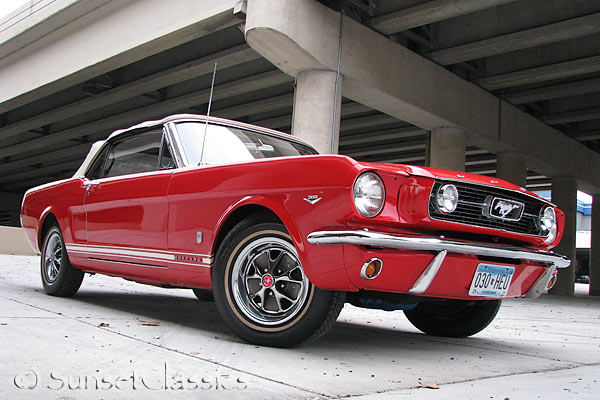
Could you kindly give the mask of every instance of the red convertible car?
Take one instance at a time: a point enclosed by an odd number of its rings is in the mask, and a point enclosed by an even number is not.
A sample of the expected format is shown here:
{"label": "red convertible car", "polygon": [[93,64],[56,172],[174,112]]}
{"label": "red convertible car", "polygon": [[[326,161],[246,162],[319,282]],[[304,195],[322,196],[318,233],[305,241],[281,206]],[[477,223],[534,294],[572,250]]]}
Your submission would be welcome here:
{"label": "red convertible car", "polygon": [[557,268],[567,267],[571,261],[548,250],[560,241],[565,215],[551,203],[524,189],[498,179],[452,171],[395,164],[363,163],[342,155],[319,155],[311,146],[290,135],[242,123],[193,115],[177,115],[114,132],[106,141],[96,143],[74,177],[28,190],[22,203],[22,225],[33,248],[41,253],[41,278],[46,293],[56,296],[74,296],[86,272],[110,275],[157,286],[193,289],[200,299],[212,293],[222,317],[231,330],[249,343],[283,347],[296,345],[319,338],[332,326],[346,301],[360,307],[401,310],[418,329],[432,335],[464,338],[485,328],[495,316],[504,297],[537,297],[554,282]]}

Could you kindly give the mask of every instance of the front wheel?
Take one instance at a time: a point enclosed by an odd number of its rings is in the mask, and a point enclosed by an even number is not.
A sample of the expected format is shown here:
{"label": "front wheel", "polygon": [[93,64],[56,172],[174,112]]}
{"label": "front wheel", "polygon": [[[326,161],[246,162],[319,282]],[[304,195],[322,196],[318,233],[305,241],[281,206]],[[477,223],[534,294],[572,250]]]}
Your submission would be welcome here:
{"label": "front wheel", "polygon": [[278,347],[289,347],[315,340],[326,332],[332,326],[344,305],[345,293],[341,292],[321,290],[310,283],[305,274],[294,246],[284,226],[277,222],[261,222],[261,218],[255,217],[241,222],[228,233],[217,253],[213,276],[213,290],[217,306],[228,327],[236,334],[246,341],[254,344]]}
{"label": "front wheel", "polygon": [[46,293],[54,296],[65,297],[71,297],[77,292],[82,282],[84,276],[84,272],[74,267],[70,264],[62,235],[58,226],[52,226],[46,233],[42,248],[41,261],[41,274],[43,287]]}
{"label": "front wheel", "polygon": [[416,328],[429,335],[445,337],[453,337],[457,338],[470,336],[479,332],[488,326],[495,317],[501,305],[501,300],[473,301],[449,300],[441,300],[439,301],[429,301],[421,303],[414,309],[404,311],[407,318]]}

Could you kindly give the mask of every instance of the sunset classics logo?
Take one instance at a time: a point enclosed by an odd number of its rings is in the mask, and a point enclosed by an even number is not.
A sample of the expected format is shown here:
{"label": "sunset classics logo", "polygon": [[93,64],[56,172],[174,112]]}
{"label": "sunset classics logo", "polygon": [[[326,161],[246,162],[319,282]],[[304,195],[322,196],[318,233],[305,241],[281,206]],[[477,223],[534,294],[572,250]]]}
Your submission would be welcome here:
{"label": "sunset classics logo", "polygon": [[187,374],[168,367],[166,361],[160,370],[151,372],[142,372],[131,370],[124,374],[102,374],[98,372],[90,374],[75,374],[57,370],[42,374],[32,370],[22,371],[15,375],[13,381],[16,388],[29,391],[42,390],[62,391],[66,390],[75,391],[108,391],[112,390],[125,391],[142,391],[146,390],[157,391],[232,390],[245,390],[249,386],[243,378],[226,375],[210,376],[199,376],[192,374]]}

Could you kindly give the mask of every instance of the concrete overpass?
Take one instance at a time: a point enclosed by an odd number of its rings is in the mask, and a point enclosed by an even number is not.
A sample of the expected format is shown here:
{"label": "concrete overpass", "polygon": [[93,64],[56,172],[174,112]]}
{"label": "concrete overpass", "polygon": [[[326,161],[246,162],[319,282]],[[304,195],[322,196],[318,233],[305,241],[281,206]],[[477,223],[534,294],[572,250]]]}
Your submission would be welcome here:
{"label": "concrete overpass", "polygon": [[[502,0],[290,0],[206,1],[183,0],[37,0],[0,21],[0,190],[3,194],[0,217],[12,225],[18,221],[15,198],[31,186],[72,175],[94,140],[106,137],[111,130],[177,112],[206,113],[213,62],[219,63],[212,114],[279,129],[307,138],[323,152],[340,152],[361,160],[398,162],[445,167],[502,177],[533,190],[552,188],[553,199],[567,214],[567,231],[558,251],[575,258],[576,189],[594,194],[594,227],[600,227],[600,3],[593,0],[560,1]],[[592,292],[600,293],[600,236],[592,241]],[[556,293],[572,293],[573,268],[561,275]]]}

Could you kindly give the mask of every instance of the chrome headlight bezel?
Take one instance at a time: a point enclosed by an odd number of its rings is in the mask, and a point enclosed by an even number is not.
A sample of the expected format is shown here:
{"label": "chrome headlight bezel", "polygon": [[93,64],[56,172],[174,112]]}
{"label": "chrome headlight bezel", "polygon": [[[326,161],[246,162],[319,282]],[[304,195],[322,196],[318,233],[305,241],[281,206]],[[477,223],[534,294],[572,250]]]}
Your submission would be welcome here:
{"label": "chrome headlight bezel", "polygon": [[376,217],[382,210],[385,204],[385,196],[386,198],[385,186],[382,180],[375,172],[370,171],[360,174],[356,179],[353,186],[353,199],[354,207],[361,216],[368,218]]}
{"label": "chrome headlight bezel", "polygon": [[541,233],[544,236],[546,236],[545,243],[551,244],[555,241],[557,234],[558,228],[558,224],[555,211],[553,207],[549,206],[541,208],[538,218],[538,222]]}
{"label": "chrome headlight bezel", "polygon": [[445,214],[449,214],[455,211],[458,205],[459,196],[458,191],[455,185],[451,184],[444,184],[438,188],[435,197],[437,207],[439,211]]}

